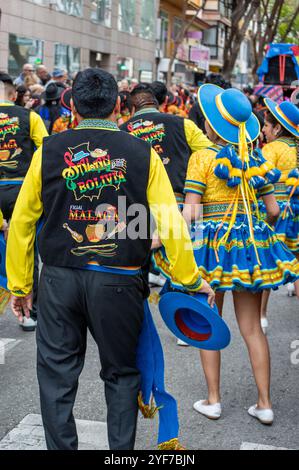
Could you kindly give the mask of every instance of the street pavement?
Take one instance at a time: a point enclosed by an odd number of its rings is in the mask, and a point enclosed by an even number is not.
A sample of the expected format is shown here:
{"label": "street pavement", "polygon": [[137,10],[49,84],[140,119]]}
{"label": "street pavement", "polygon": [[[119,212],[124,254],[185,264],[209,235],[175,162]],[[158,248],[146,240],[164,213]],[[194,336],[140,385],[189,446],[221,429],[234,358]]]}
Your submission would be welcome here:
{"label": "street pavement", "polygon": [[[206,398],[206,388],[197,350],[190,347],[178,347],[174,338],[162,321],[156,305],[151,305],[154,318],[159,331],[165,354],[165,371],[167,390],[175,396],[178,402],[180,422],[180,441],[190,449],[216,450],[229,449],[235,450],[276,449],[299,449],[299,302],[295,297],[289,298],[286,293],[286,288],[282,287],[279,291],[271,294],[269,309],[270,326],[268,335],[272,357],[272,398],[275,415],[275,420],[272,426],[264,426],[247,414],[248,407],[256,403],[256,389],[244,343],[238,331],[233,311],[231,294],[226,295],[224,310],[224,317],[231,329],[232,341],[228,348],[223,352],[222,373],[222,395],[223,415],[219,421],[211,421],[195,412],[192,407],[195,401]],[[44,449],[35,366],[36,347],[35,342],[35,333],[24,333],[9,310],[0,319],[0,449]],[[96,345],[90,336],[84,369],[82,373],[74,412],[78,425],[80,449],[107,449],[106,426],[106,414],[103,385],[99,377],[100,367]],[[157,418],[153,420],[146,420],[140,415],[138,425],[136,449],[155,449],[157,433]]]}

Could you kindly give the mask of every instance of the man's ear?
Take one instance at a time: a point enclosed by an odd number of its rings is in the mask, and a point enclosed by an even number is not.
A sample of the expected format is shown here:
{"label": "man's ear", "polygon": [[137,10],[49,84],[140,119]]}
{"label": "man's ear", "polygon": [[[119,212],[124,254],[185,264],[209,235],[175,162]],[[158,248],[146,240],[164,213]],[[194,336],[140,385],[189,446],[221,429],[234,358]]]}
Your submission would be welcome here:
{"label": "man's ear", "polygon": [[113,113],[116,117],[117,116],[120,114],[121,103],[121,100],[119,96],[118,95],[115,107]]}
{"label": "man's ear", "polygon": [[17,91],[15,90],[11,93],[10,100],[13,102],[15,102],[17,98]]}
{"label": "man's ear", "polygon": [[136,112],[136,108],[133,104],[132,106],[132,109],[130,115],[132,118]]}
{"label": "man's ear", "polygon": [[73,115],[76,115],[77,114],[77,110],[76,109],[72,98],[71,97],[70,102],[71,110]]}

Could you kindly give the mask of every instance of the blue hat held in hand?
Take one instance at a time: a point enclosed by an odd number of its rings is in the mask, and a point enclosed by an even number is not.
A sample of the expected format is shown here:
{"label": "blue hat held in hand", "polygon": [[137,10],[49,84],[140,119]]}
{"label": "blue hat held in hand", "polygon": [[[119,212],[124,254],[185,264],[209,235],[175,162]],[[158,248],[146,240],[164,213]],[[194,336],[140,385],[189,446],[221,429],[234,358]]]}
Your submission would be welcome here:
{"label": "blue hat held in hand", "polygon": [[160,312],[163,319],[167,326],[175,336],[190,345],[205,350],[220,350],[225,348],[230,342],[230,332],[228,327],[219,314],[216,304],[212,309],[207,301],[207,295],[200,293],[193,295],[177,292],[170,292],[163,295],[159,303]]}

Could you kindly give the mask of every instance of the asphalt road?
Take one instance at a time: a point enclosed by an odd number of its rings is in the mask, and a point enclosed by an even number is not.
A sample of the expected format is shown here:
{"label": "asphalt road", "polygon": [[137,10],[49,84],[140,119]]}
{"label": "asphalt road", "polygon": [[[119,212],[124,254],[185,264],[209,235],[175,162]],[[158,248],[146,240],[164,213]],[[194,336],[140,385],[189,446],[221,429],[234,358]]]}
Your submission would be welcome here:
{"label": "asphalt road", "polygon": [[[152,306],[153,315],[159,330],[165,353],[167,390],[177,398],[180,418],[180,441],[190,449],[240,449],[243,442],[299,450],[299,303],[295,297],[287,298],[285,286],[280,291],[271,295],[269,311],[270,327],[268,336],[272,355],[272,399],[276,419],[271,427],[264,426],[247,414],[248,407],[256,402],[256,389],[250,367],[246,349],[238,330],[232,307],[231,295],[227,294],[224,310],[224,316],[231,330],[232,338],[230,346],[223,352],[222,375],[222,395],[223,415],[219,421],[211,421],[195,412],[192,407],[193,402],[206,397],[206,388],[200,364],[198,351],[193,348],[178,347],[175,339],[167,329],[161,319],[156,306]],[[37,383],[35,371],[35,333],[24,333],[17,324],[10,311],[0,317],[0,339],[7,338],[15,341],[7,342],[5,358],[5,364],[0,364],[0,440],[29,413],[40,413]],[[79,419],[105,421],[106,415],[103,385],[98,375],[100,367],[96,346],[90,336],[85,366],[80,379],[80,384],[75,409],[75,417]],[[149,421],[140,416],[136,444],[136,449],[154,449],[156,441],[157,420]]]}

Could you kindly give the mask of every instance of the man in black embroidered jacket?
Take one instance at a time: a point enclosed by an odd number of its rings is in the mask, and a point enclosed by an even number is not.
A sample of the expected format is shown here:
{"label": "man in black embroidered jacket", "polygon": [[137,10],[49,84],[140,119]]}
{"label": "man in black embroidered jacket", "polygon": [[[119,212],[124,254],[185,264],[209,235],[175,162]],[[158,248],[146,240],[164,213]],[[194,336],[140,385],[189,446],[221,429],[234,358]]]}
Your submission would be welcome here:
{"label": "man in black embroidered jacket", "polygon": [[[214,293],[208,284],[202,280],[195,262],[191,242],[186,224],[178,210],[166,172],[158,156],[147,143],[119,130],[115,122],[120,110],[117,85],[112,75],[99,69],[88,69],[78,73],[73,85],[73,111],[79,123],[78,127],[47,138],[35,154],[15,208],[8,237],[7,258],[8,286],[12,294],[12,310],[18,317],[22,309],[28,314],[32,299],[33,242],[35,235],[35,223],[43,212],[44,222],[38,238],[40,254],[44,263],[39,286],[37,337],[37,371],[40,390],[41,410],[48,449],[77,450],[78,441],[73,412],[79,377],[84,363],[87,329],[89,328],[98,346],[101,365],[100,377],[104,380],[107,411],[108,441],[111,449],[127,450],[134,447],[138,406],[137,399],[140,383],[140,374],[136,364],[136,351],[144,313],[143,303],[148,292],[139,270],[150,251],[149,216],[151,210],[170,260],[175,278],[191,292],[208,292],[210,302],[214,302]],[[136,207],[143,215],[136,226]],[[175,238],[175,229],[180,229],[181,237]],[[128,210],[122,210],[124,201]],[[138,224],[141,233],[135,231]]]}

